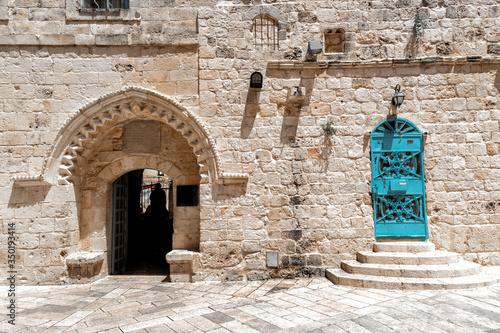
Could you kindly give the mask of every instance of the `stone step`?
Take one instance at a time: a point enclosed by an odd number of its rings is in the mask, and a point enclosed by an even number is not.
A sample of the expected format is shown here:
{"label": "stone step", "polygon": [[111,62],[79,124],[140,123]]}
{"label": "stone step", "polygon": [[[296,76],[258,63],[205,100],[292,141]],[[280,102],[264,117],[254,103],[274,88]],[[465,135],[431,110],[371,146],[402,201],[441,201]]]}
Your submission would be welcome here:
{"label": "stone step", "polygon": [[500,267],[483,267],[482,272],[478,274],[464,277],[444,278],[415,278],[397,277],[377,276],[358,274],[351,274],[346,272],[341,269],[326,269],[326,277],[335,284],[356,287],[382,289],[409,290],[429,290],[452,289],[462,289],[477,288],[492,285],[500,282]]}
{"label": "stone step", "polygon": [[481,265],[466,261],[461,260],[456,263],[441,265],[393,265],[375,264],[363,263],[353,260],[341,262],[341,268],[348,273],[355,274],[371,275],[391,277],[424,278],[439,278],[458,277],[478,274],[481,270]]}
{"label": "stone step", "polygon": [[412,253],[427,252],[431,252],[435,251],[435,246],[433,243],[425,241],[404,241],[396,242],[390,241],[392,242],[377,242],[373,243],[373,252],[408,252]]}
{"label": "stone step", "polygon": [[380,264],[389,265],[440,265],[457,263],[459,260],[459,254],[444,251],[424,252],[413,253],[405,252],[381,252],[361,251],[357,253],[357,260],[362,263]]}

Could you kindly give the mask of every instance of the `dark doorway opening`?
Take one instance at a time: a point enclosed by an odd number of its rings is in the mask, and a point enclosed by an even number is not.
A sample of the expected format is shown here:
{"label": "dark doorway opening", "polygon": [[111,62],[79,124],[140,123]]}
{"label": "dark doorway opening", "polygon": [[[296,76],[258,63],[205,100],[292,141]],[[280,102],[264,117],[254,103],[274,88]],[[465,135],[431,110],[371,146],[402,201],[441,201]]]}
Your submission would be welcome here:
{"label": "dark doorway opening", "polygon": [[169,266],[165,259],[165,255],[172,250],[173,223],[172,206],[172,182],[168,177],[159,171],[148,169],[143,169],[130,172],[122,176],[113,183],[112,234],[112,241],[110,254],[110,274],[153,275],[169,275]]}

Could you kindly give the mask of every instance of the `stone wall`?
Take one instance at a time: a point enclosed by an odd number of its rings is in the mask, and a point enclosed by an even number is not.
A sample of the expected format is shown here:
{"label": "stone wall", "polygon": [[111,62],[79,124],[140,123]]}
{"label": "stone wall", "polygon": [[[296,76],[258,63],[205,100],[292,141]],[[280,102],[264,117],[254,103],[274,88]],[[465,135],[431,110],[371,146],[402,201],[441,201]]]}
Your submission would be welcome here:
{"label": "stone wall", "polygon": [[[65,256],[85,248],[100,251],[107,246],[103,236],[104,230],[98,230],[93,242],[88,242],[87,229],[82,236],[82,221],[86,216],[76,204],[75,191],[72,187],[40,186],[26,188],[13,184],[14,176],[29,176],[40,175],[47,166],[47,159],[55,142],[61,135],[64,124],[85,105],[104,95],[130,85],[139,85],[176,97],[189,107],[197,107],[198,86],[197,81],[197,58],[196,47],[154,47],[143,49],[131,47],[97,47],[93,48],[38,46],[3,46],[0,64],[2,71],[0,89],[2,164],[0,173],[2,192],[0,214],[4,225],[15,219],[19,238],[17,251],[18,263],[22,268],[19,277],[21,281],[55,281],[66,278]],[[191,238],[190,249],[197,241],[197,235]],[[100,214],[102,224],[105,220],[105,215]],[[5,256],[7,249],[0,249]],[[105,263],[103,272],[108,271]],[[97,196],[106,201],[107,197]]]}
{"label": "stone wall", "polygon": [[[369,183],[371,179],[369,133],[377,124],[397,113],[391,102],[395,85],[400,83],[407,99],[396,115],[411,121],[425,133],[425,157],[428,218],[431,239],[439,247],[465,254],[466,258],[486,264],[499,264],[498,177],[499,77],[495,50],[500,39],[498,29],[498,4],[487,2],[470,5],[459,1],[447,2],[393,1],[377,2],[310,1],[306,3],[275,2],[272,6],[260,5],[236,6],[226,3],[218,8],[199,10],[200,40],[200,115],[213,131],[221,157],[230,171],[250,173],[248,189],[224,187],[211,189],[223,198],[202,220],[202,263],[215,269],[213,278],[258,278],[277,276],[321,274],[321,267],[338,266],[341,259],[351,258],[356,251],[367,249],[373,240],[373,215]],[[279,51],[256,50],[253,44],[252,16],[261,13],[272,15],[286,31],[286,37],[279,40]],[[308,40],[323,40],[323,31],[342,27],[345,33],[345,53],[319,54],[315,63],[304,63]],[[249,89],[250,73],[258,71],[264,75],[264,87],[258,91]],[[279,252],[281,269],[266,269],[265,252]],[[290,99],[290,89],[296,86],[305,88],[305,97],[297,103]],[[328,139],[321,127],[330,119],[337,130],[336,136]],[[414,28],[417,15],[426,28]],[[223,123],[227,124],[224,130],[216,130]]]}
{"label": "stone wall", "polygon": [[[467,258],[485,264],[500,264],[499,57],[500,53],[499,4],[493,1],[432,0],[362,1],[199,1],[130,1],[131,10],[96,11],[80,10],[78,2],[50,1],[39,6],[33,1],[0,1],[0,188],[0,215],[5,233],[9,222],[17,223],[20,279],[30,282],[58,281],[68,276],[64,258],[79,251],[107,251],[109,244],[109,221],[104,203],[109,199],[109,184],[126,171],[144,167],[159,169],[190,164],[187,183],[200,182],[200,212],[182,212],[191,226],[174,240],[174,247],[194,250],[200,241],[195,266],[196,279],[259,279],[274,276],[305,276],[322,274],[325,268],[338,266],[340,261],[370,246],[374,235],[370,184],[371,176],[369,133],[377,124],[393,115],[412,121],[425,135],[425,168],[429,238],[441,248],[459,252]],[[108,95],[130,86],[148,88],[179,104],[174,114],[191,119],[205,131],[197,143],[189,134],[203,131],[152,111],[151,105],[137,105],[133,118],[160,121],[163,135],[176,139],[189,162],[174,154],[131,155],[101,135],[126,119],[95,117],[88,130],[68,128],[70,119],[104,103]],[[16,176],[36,178],[45,172],[49,159],[65,130],[85,133],[83,158],[67,169],[70,185],[39,183],[33,187],[13,180]],[[253,20],[256,15],[269,15],[277,21],[277,50],[262,50],[254,46]],[[343,52],[317,54],[315,61],[305,62],[308,41],[323,40],[326,30],[343,32]],[[238,184],[223,180],[222,173],[248,173],[248,183]],[[407,98],[397,111],[390,103],[397,83]],[[256,70],[264,75],[263,89],[249,89],[249,77]],[[280,267],[276,269],[265,266],[267,252],[279,252]],[[327,137],[321,126],[331,120],[338,133]],[[102,174],[101,181],[90,186],[98,191],[85,192],[92,174]],[[105,151],[107,167],[91,154]],[[198,144],[213,145],[214,151],[207,153],[196,148]],[[294,99],[290,89],[299,86],[304,97]],[[57,163],[65,164],[64,150]],[[0,249],[0,256],[6,257],[6,249]]]}

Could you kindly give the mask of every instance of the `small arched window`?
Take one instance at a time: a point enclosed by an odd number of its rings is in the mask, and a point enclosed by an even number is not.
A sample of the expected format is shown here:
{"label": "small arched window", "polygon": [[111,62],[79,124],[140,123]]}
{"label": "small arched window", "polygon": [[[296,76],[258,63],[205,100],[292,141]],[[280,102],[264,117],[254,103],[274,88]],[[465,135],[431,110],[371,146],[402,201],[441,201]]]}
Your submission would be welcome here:
{"label": "small arched window", "polygon": [[259,72],[253,72],[250,79],[250,87],[253,88],[262,88],[263,84],[263,77],[261,73]]}
{"label": "small arched window", "polygon": [[277,20],[267,15],[260,15],[254,18],[253,30],[254,36],[254,45],[256,49],[267,50],[278,50],[278,31],[279,26]]}

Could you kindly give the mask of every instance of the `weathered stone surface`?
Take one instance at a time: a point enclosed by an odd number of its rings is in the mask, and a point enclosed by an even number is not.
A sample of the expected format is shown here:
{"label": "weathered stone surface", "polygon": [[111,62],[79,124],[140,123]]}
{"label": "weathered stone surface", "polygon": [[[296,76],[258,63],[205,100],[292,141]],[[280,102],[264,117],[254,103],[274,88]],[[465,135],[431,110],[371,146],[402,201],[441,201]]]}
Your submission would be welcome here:
{"label": "weathered stone surface", "polygon": [[160,125],[158,122],[148,121],[142,121],[138,120],[127,124],[123,127],[123,151],[126,153],[160,153],[161,148]]}
{"label": "weathered stone surface", "polygon": [[[97,10],[77,8],[81,1],[43,3],[42,8],[32,1],[6,3],[0,10],[0,152],[0,217],[4,227],[13,220],[19,229],[19,263],[25,282],[57,281],[66,274],[65,258],[79,251],[106,252],[98,277],[108,274],[111,232],[111,184],[125,172],[150,168],[162,171],[174,181],[174,204],[177,185],[199,185],[198,206],[171,207],[174,218],[173,249],[193,252],[193,260],[188,268],[181,262],[171,265],[171,272],[193,271],[179,280],[238,280],[317,275],[368,248],[374,236],[370,189],[371,169],[369,133],[384,119],[396,115],[412,122],[423,132],[427,209],[430,237],[440,249],[455,250],[466,258],[485,265],[499,264],[500,195],[498,42],[498,5],[486,0],[464,5],[456,1],[397,1],[376,3],[345,1],[269,1],[263,5],[253,1],[236,1],[234,7],[201,1],[191,2],[153,1],[148,3],[130,0],[130,9]],[[256,38],[254,17],[270,16],[273,45],[264,45]],[[324,49],[314,61],[304,61],[308,41],[322,41]],[[395,84],[400,84],[406,101],[396,110],[391,104]],[[417,11],[427,22],[418,40],[412,32]],[[263,88],[250,90],[250,74],[257,71],[263,74]],[[265,264],[266,252],[279,252],[280,267],[268,268]],[[322,126],[329,121],[337,133],[327,136]],[[386,257],[367,257],[359,254],[367,260],[393,260]],[[324,36],[333,34],[329,50]],[[129,125],[136,135],[127,132]]]}
{"label": "weathered stone surface", "polygon": [[66,257],[66,264],[68,268],[68,277],[75,279],[90,278],[95,276],[99,274],[101,270],[102,265],[104,261],[105,255],[103,252],[78,252],[70,255]]}
{"label": "weathered stone surface", "polygon": [[499,55],[500,53],[500,45],[498,44],[489,44],[487,50],[488,53],[491,54]]}
{"label": "weathered stone surface", "polygon": [[216,50],[216,57],[221,58],[234,58],[234,49],[232,48],[221,47],[217,47]]}

